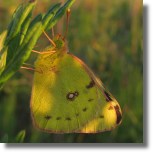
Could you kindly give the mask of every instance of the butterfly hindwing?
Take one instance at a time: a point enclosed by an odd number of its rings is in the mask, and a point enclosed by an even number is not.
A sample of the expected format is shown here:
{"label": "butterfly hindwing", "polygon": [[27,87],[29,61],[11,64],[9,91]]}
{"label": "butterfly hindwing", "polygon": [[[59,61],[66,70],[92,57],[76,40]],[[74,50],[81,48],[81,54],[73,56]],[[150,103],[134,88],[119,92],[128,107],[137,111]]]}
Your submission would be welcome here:
{"label": "butterfly hindwing", "polygon": [[100,104],[99,110],[95,119],[91,122],[82,128],[81,128],[75,132],[90,133],[94,133],[106,131],[110,130],[116,127],[116,125],[121,123],[122,119],[122,113],[119,105],[115,99],[109,92],[100,80],[95,74],[86,64],[76,57],[74,55],[70,54],[68,55],[70,55],[78,61],[84,68],[89,74],[92,78],[95,83],[95,85],[98,91],[98,96]]}

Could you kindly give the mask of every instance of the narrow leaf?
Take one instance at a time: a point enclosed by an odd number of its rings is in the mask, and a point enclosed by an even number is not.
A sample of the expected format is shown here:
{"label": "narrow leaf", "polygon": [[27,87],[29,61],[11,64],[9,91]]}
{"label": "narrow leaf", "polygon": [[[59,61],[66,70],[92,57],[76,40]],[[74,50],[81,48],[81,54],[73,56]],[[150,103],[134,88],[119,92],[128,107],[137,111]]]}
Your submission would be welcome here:
{"label": "narrow leaf", "polygon": [[7,33],[9,31],[5,30],[0,36],[0,75],[1,73],[5,67],[6,61],[7,51],[7,47],[4,47],[5,37],[6,39]]}
{"label": "narrow leaf", "polygon": [[38,22],[41,22],[45,15],[45,13],[41,13],[37,15],[32,21],[29,26],[30,29],[32,26]]}
{"label": "narrow leaf", "polygon": [[53,20],[53,18],[56,14],[56,13],[59,9],[61,5],[61,3],[59,3],[50,8],[43,19],[42,23],[43,25],[43,29],[45,29],[48,23],[52,18]]}
{"label": "narrow leaf", "polygon": [[33,25],[28,31],[23,41],[15,55],[12,59],[8,64],[2,73],[0,77],[0,83],[4,82],[14,74],[28,58],[30,54],[32,49],[36,42],[39,36],[40,31],[42,27],[42,24],[41,23],[37,23]]}
{"label": "narrow leaf", "polygon": [[51,20],[50,21],[47,26],[45,30],[48,30],[54,26],[61,18],[66,12],[69,7],[70,9],[70,7],[73,3],[75,0],[69,0],[65,3],[66,4],[62,6],[57,12],[54,18]]}
{"label": "narrow leaf", "polygon": [[5,45],[8,45],[13,38],[17,35],[20,30],[22,24],[28,15],[34,8],[37,2],[37,0],[36,1],[32,0],[34,1],[29,1],[29,2],[25,7],[23,11],[16,11],[19,13],[15,13],[13,24],[9,35],[6,40]]}
{"label": "narrow leaf", "polygon": [[18,133],[18,134],[14,140],[13,143],[23,143],[25,136],[25,130],[22,130],[22,131]]}
{"label": "narrow leaf", "polygon": [[7,29],[8,29],[8,35],[6,36],[10,36],[10,33],[13,33],[13,31],[16,25],[17,24],[20,17],[23,11],[23,4],[21,4],[21,6],[20,4],[14,12],[12,16],[12,19]]}
{"label": "narrow leaf", "polygon": [[21,33],[20,44],[21,44],[24,38],[24,36],[25,36],[29,26],[32,16],[32,10],[28,15],[24,22],[23,23],[21,27],[20,35]]}
{"label": "narrow leaf", "polygon": [[22,24],[21,27],[20,31],[18,33],[14,38],[9,45],[7,55],[6,65],[7,65],[15,54],[18,48],[22,42],[25,36],[29,26],[32,16],[32,10],[28,15],[27,17]]}

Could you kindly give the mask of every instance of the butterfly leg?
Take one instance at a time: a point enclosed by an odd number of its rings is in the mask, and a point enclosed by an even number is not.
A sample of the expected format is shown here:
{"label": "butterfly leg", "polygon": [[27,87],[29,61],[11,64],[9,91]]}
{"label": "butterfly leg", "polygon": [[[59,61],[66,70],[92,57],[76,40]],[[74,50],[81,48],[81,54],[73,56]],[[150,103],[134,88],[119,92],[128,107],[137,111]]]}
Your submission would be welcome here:
{"label": "butterfly leg", "polygon": [[38,45],[33,47],[34,48],[41,46],[42,46],[42,52],[44,50],[44,46],[46,45],[43,44]]}
{"label": "butterfly leg", "polygon": [[50,53],[54,53],[57,52],[52,50],[50,51],[46,51],[42,52],[34,50],[31,50],[31,51],[39,54]]}
{"label": "butterfly leg", "polygon": [[27,63],[23,63],[25,65],[27,65],[33,67],[35,66]]}
{"label": "butterfly leg", "polygon": [[57,51],[50,50],[52,51],[47,51],[43,52],[44,48],[44,44],[42,44],[32,47],[35,48],[41,46],[42,46],[42,50],[41,48],[42,51],[30,50],[33,52],[40,54],[49,53],[53,53]]}
{"label": "butterfly leg", "polygon": [[[45,50],[44,49],[44,44],[39,44],[41,45],[37,45],[32,48],[35,48],[41,46],[42,46],[41,51]],[[39,53],[39,51],[33,50],[31,51],[34,52]]]}
{"label": "butterfly leg", "polygon": [[[31,70],[39,73],[43,74],[43,73],[42,69],[41,71],[38,71],[32,68],[20,66],[22,67],[19,68]],[[26,64],[25,62],[25,65],[29,65],[31,64]]]}

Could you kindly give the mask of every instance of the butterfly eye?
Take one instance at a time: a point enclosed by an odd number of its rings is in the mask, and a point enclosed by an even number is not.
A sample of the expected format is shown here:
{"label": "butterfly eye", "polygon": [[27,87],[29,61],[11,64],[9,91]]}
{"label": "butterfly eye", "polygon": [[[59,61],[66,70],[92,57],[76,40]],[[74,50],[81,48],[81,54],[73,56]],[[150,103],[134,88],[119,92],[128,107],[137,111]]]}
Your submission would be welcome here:
{"label": "butterfly eye", "polygon": [[65,44],[63,40],[60,39],[55,42],[57,48],[63,48]]}

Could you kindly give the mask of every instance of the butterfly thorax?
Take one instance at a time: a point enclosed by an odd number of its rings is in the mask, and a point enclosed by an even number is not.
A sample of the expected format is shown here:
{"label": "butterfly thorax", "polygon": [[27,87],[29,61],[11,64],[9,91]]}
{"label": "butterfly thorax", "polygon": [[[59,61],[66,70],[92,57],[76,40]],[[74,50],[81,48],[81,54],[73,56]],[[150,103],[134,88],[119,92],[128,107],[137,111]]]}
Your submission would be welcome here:
{"label": "butterfly thorax", "polygon": [[54,67],[55,67],[58,60],[60,60],[60,57],[61,59],[64,55],[65,54],[68,52],[67,46],[67,42],[65,39],[65,41],[59,38],[58,39],[54,38],[53,40],[56,46],[50,45],[46,47],[43,51],[43,52],[50,51],[54,51],[56,52],[52,52],[41,54],[39,54],[39,55],[36,61],[35,60],[35,64],[36,70],[42,71],[49,70],[50,70]]}

